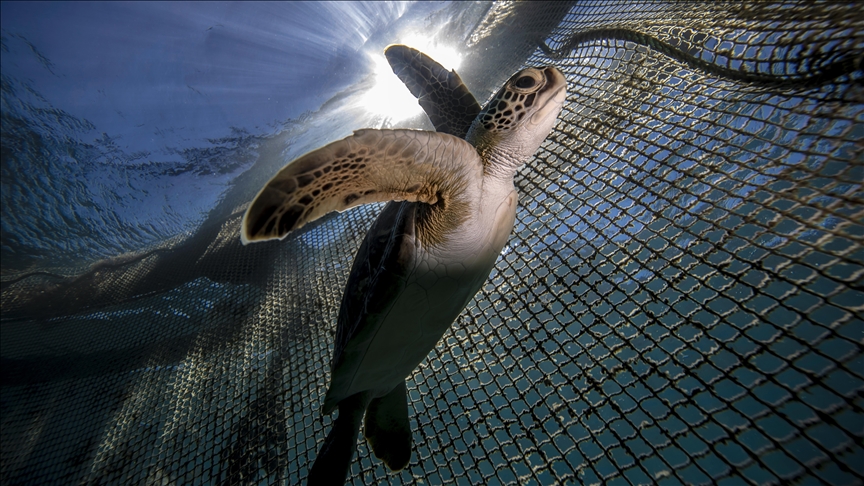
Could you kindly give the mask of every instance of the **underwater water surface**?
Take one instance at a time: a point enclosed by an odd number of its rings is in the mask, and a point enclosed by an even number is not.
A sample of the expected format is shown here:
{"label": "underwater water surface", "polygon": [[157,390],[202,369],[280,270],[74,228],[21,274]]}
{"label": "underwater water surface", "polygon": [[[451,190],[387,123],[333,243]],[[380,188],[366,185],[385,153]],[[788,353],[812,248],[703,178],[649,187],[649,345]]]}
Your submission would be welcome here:
{"label": "underwater water surface", "polygon": [[[94,2],[30,4],[4,1],[2,24],[3,207],[2,248],[4,274],[85,263],[147,247],[156,242],[195,230],[235,177],[250,167],[255,148],[304,114],[318,109],[335,94],[366,79],[376,69],[372,53],[382,50],[381,32],[390,29],[410,30],[410,19],[403,18],[412,3],[360,2],[311,2],[261,3],[245,6],[224,2],[190,3]],[[338,127],[322,127],[310,136],[310,147],[332,134]],[[438,6],[414,8],[413,19],[443,8]],[[358,115],[345,113],[346,120]]]}

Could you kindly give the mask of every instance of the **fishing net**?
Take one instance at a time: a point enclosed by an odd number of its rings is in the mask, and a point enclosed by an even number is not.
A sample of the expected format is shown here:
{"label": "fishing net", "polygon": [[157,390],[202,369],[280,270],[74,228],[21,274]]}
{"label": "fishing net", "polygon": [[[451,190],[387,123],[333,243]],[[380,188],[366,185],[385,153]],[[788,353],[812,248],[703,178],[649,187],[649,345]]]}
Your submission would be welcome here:
{"label": "fishing net", "polygon": [[[515,229],[486,284],[407,383],[414,447],[406,470],[390,474],[360,441],[349,484],[777,484],[860,484],[864,479],[864,169],[863,10],[851,3],[607,2],[603,1],[536,7],[506,2],[494,4],[465,41],[464,80],[481,100],[522,65],[555,64],[568,77],[568,100],[554,132],[515,180],[522,198]],[[2,483],[301,484],[333,420],[319,413],[328,382],[336,316],[353,255],[381,206],[366,206],[325,218],[281,242],[241,247],[238,232],[244,205],[302,141],[304,125],[327,117],[315,112],[265,143],[231,155],[257,160],[199,229],[141,253],[108,260],[88,268],[26,273],[2,281],[2,400],[0,413]]]}

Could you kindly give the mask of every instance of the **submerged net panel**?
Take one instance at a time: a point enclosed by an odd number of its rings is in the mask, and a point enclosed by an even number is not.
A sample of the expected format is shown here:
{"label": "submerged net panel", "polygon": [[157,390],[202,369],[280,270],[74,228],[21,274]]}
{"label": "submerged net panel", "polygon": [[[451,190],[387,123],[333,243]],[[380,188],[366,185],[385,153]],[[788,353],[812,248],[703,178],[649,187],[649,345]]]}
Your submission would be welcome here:
{"label": "submerged net panel", "polygon": [[[615,3],[576,3],[553,31],[542,35],[525,65],[556,64],[568,78],[568,99],[559,123],[537,155],[516,177],[522,200],[513,235],[485,286],[408,382],[414,446],[411,464],[401,473],[389,473],[361,440],[351,471],[352,484],[691,484],[862,483],[864,476],[864,97],[860,62],[864,51],[864,15],[856,6],[827,3],[775,4]],[[74,279],[41,273],[3,283],[1,428],[2,483],[140,483],[301,484],[332,421],[319,412],[327,388],[336,314],[352,257],[380,207],[372,205],[332,216],[284,242],[240,247],[238,210],[180,244],[96,268]],[[550,20],[515,9],[509,23],[527,32]],[[252,176],[252,195],[273,170]]]}

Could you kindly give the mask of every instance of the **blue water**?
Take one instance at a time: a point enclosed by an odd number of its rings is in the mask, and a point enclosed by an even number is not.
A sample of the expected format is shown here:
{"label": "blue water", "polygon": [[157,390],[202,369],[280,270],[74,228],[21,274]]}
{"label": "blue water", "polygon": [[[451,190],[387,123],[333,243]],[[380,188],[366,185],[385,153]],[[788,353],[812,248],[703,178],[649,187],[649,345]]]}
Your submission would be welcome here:
{"label": "blue water", "polygon": [[4,2],[0,7],[2,31],[2,240],[0,247],[4,275],[43,269],[80,266],[105,257],[146,248],[168,238],[194,231],[237,176],[248,168],[262,139],[278,134],[288,122],[320,107],[328,99],[368,74],[373,65],[363,53],[385,41],[381,34],[446,5],[378,2],[288,3],[184,3]]}
{"label": "blue water", "polygon": [[[331,258],[342,241],[358,244],[372,213],[347,213],[289,241],[209,254],[210,243],[240,245],[229,221],[278,168],[302,153],[363,127],[393,126],[355,101],[371,88],[376,54],[411,26],[444,25],[466,31],[476,24],[476,5],[437,3],[0,3],[2,33],[2,138],[0,252],[3,284],[30,272],[75,274],[88,264],[197,234],[205,263],[182,269],[187,251],[130,269],[120,286],[97,272],[69,287],[99,290],[92,307],[78,307],[76,289],[55,293],[70,315],[26,307],[23,320],[4,307],[4,473],[14,482],[46,482],[77,473],[82,481],[133,481],[155,471],[176,480],[237,471],[263,482],[275,478],[274,456],[290,478],[303,477],[333,417],[319,418],[339,293],[351,259]],[[799,480],[855,483],[860,477],[862,407],[860,281],[860,228],[847,213],[861,170],[848,170],[843,157],[861,110],[851,105],[822,115],[811,102],[791,96],[772,111],[770,96],[695,98],[685,88],[666,86],[648,99],[620,101],[636,114],[628,127],[623,117],[610,144],[558,133],[538,164],[517,181],[524,193],[513,238],[485,288],[409,383],[417,462],[394,481],[553,484],[561,477],[581,482],[692,483]],[[596,110],[618,102],[596,84],[617,49],[583,46],[566,65],[573,92],[565,116],[574,126],[609,115]],[[603,19],[668,17],[661,4],[609,8],[600,1],[573,9]],[[384,481],[383,468],[361,440],[352,473],[368,483]],[[802,201],[797,215],[783,205],[791,179]],[[480,101],[489,93],[471,83],[459,69]],[[806,130],[832,124],[821,139]],[[836,216],[811,210],[834,207]],[[133,280],[151,269],[145,284]]]}

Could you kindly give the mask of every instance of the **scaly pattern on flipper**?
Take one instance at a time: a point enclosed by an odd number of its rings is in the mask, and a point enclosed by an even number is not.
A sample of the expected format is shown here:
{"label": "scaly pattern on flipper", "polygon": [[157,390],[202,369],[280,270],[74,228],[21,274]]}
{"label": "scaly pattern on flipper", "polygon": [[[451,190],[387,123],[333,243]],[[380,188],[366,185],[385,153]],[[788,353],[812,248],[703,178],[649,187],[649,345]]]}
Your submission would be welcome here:
{"label": "scaly pattern on flipper", "polygon": [[417,50],[403,45],[391,45],[384,52],[394,72],[405,84],[429,117],[437,132],[445,133],[464,138],[472,122],[481,111],[481,107],[455,71],[449,71],[428,56]]}
{"label": "scaly pattern on flipper", "polygon": [[432,204],[443,201],[464,199],[465,185],[471,181],[479,182],[481,178],[482,164],[475,149],[464,140],[445,134],[412,130],[358,130],[353,135],[311,152],[288,164],[267,183],[250,205],[243,219],[241,232],[243,243],[272,239],[281,239],[291,231],[332,211],[342,211],[364,203],[398,200],[416,201]]}

